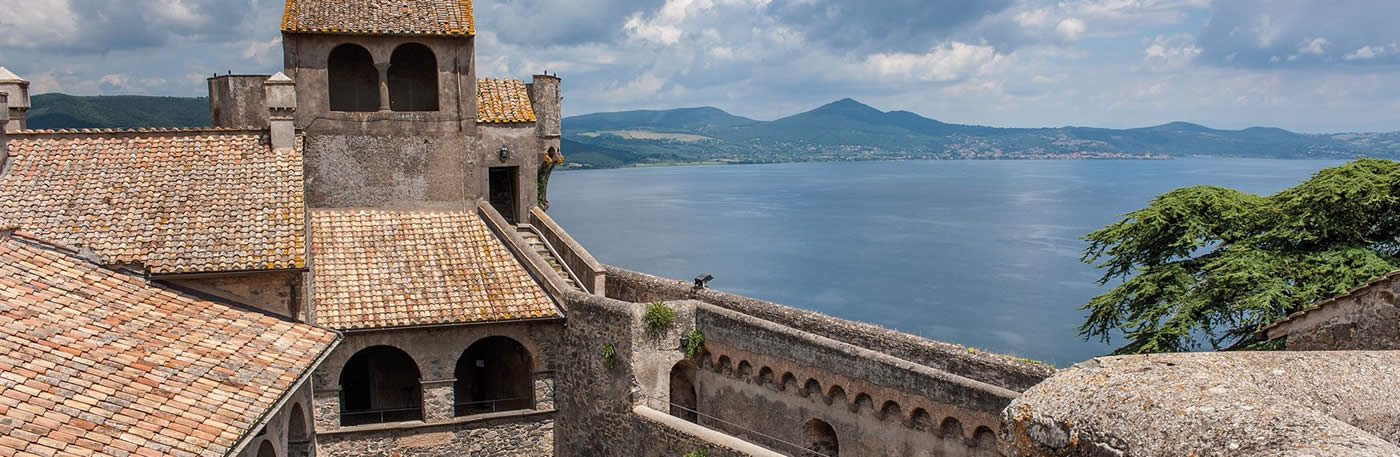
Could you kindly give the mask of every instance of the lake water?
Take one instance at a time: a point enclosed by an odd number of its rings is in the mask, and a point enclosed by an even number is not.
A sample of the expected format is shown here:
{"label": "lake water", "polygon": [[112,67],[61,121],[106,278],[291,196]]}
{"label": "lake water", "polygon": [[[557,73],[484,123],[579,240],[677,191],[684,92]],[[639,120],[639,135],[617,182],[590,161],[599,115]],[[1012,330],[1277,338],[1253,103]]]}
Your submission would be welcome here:
{"label": "lake water", "polygon": [[1076,330],[1085,313],[1077,308],[1104,289],[1095,284],[1100,272],[1078,260],[1086,245],[1080,237],[1148,204],[1155,195],[1184,186],[1210,184],[1266,195],[1292,186],[1322,169],[1342,162],[1200,158],[1162,161],[908,161],[646,168],[557,172],[551,182],[551,215],[603,263],[687,281],[701,273],[714,274],[713,288],[885,326],[934,339],[1066,365],[1111,351],[1111,345],[1080,339]]}

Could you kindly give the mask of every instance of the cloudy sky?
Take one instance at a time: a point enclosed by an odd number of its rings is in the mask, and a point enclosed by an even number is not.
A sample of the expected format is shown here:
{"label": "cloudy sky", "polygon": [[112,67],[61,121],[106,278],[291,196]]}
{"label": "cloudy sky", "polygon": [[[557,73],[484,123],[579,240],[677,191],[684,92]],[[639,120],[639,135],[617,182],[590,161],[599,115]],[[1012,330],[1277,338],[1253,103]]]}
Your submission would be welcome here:
{"label": "cloudy sky", "polygon": [[[884,110],[907,109],[942,121],[1018,127],[1076,125],[1132,128],[1183,119],[1225,129],[1267,125],[1308,132],[1400,130],[1400,6],[1390,0],[476,0],[478,75],[525,78],[546,69],[565,78],[565,114],[628,109],[710,105],[757,119],[774,119],[849,96]],[[205,95],[204,79],[213,72],[271,73],[281,64],[280,0],[0,0],[0,64],[33,81],[35,93]]]}

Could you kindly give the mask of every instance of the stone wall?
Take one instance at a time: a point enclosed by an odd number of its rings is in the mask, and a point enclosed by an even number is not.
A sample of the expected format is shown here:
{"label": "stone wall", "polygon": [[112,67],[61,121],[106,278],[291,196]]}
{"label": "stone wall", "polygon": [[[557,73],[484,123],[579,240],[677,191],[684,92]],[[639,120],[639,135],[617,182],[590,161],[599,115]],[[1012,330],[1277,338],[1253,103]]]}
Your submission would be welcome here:
{"label": "stone wall", "polygon": [[211,295],[234,302],[249,305],[279,315],[302,321],[306,321],[302,278],[304,273],[297,271],[280,271],[278,272],[253,273],[218,276],[174,277],[164,278],[157,276],[153,278],[178,287]]}
{"label": "stone wall", "polygon": [[694,299],[775,323],[931,367],[945,372],[1016,391],[1023,391],[1054,373],[1052,367],[985,352],[971,350],[963,346],[930,340],[869,324],[844,320],[818,313],[709,289],[695,291],[690,283],[656,277],[607,265],[607,297],[630,302]]}
{"label": "stone wall", "polygon": [[248,129],[264,129],[270,125],[269,111],[265,102],[265,93],[264,84],[271,75],[225,75],[208,78],[211,126],[216,127]]}
{"label": "stone wall", "polygon": [[[567,352],[558,373],[559,419],[556,454],[562,456],[621,455],[680,455],[699,447],[727,450],[737,455],[802,454],[804,423],[816,417],[835,427],[844,455],[875,456],[933,455],[968,456],[997,456],[996,432],[1000,427],[999,412],[1017,392],[774,323],[692,299],[666,302],[676,313],[675,326],[658,333],[645,328],[642,319],[646,305],[572,292],[566,294],[569,319],[562,342]],[[705,335],[705,354],[699,358],[695,381],[700,424],[689,430],[673,421],[659,421],[637,411],[670,411],[670,370],[684,359],[681,336],[698,327]],[[602,346],[612,343],[617,355],[610,363],[602,357]],[[720,433],[710,437],[698,430]]]}
{"label": "stone wall", "polygon": [[805,445],[803,427],[809,420],[818,419],[834,427],[842,453],[847,455],[886,456],[943,455],[954,456],[996,456],[996,431],[1000,425],[999,413],[1018,393],[953,375],[843,343],[801,332],[700,302],[695,302],[695,326],[705,334],[706,356],[702,359],[698,379],[700,423],[782,452],[799,453]]}
{"label": "stone wall", "polygon": [[367,426],[359,431],[322,433],[317,436],[320,455],[340,457],[378,457],[392,455],[402,457],[481,456],[553,456],[555,419],[552,412],[506,415],[475,420],[432,424]]}
{"label": "stone wall", "polygon": [[414,137],[402,136],[323,134],[309,134],[305,137],[303,157],[305,172],[307,206],[314,208],[368,207],[398,209],[439,208],[463,210],[470,196],[467,187],[478,179],[469,152],[472,148],[471,139],[457,136]]}
{"label": "stone wall", "polygon": [[1297,313],[1267,329],[1268,336],[1273,339],[1286,337],[1287,350],[1391,350],[1400,349],[1400,308],[1397,304],[1397,298],[1400,294],[1400,274],[1392,273],[1336,297],[1326,300],[1307,310]]}

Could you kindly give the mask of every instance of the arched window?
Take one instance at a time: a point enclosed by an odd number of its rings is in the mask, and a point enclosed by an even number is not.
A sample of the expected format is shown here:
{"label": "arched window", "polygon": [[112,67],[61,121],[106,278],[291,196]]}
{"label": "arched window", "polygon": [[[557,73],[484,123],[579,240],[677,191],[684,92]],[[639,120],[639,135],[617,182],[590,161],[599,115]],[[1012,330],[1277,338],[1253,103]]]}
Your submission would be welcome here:
{"label": "arched window", "polygon": [[352,44],[342,44],[332,50],[328,58],[327,71],[330,110],[335,111],[360,112],[374,112],[380,108],[379,75],[374,65],[373,58],[365,48]]}
{"label": "arched window", "polygon": [[835,431],[831,425],[819,419],[812,419],[805,424],[803,431],[803,436],[806,448],[809,452],[806,456],[815,457],[839,457],[839,444]]}
{"label": "arched window", "polygon": [[698,422],[698,394],[694,384],[696,371],[696,365],[688,360],[683,360],[673,366],[670,375],[670,385],[669,390],[670,414],[692,422]]}
{"label": "arched window", "polygon": [[310,430],[307,426],[305,413],[300,403],[294,403],[289,413],[287,432],[287,453],[288,457],[307,457],[310,453]]}
{"label": "arched window", "polygon": [[274,444],[269,440],[264,440],[261,444],[257,453],[257,457],[277,457]]}
{"label": "arched window", "polygon": [[419,370],[410,356],[402,350],[388,346],[374,346],[362,350],[354,355],[346,363],[340,376],[341,400],[341,424],[345,426],[389,422],[422,420],[422,390]]}
{"label": "arched window", "polygon": [[390,66],[387,74],[391,111],[438,111],[438,70],[435,54],[426,46],[415,43],[407,43],[396,48],[391,57]]}
{"label": "arched window", "polygon": [[531,378],[531,355],[521,344],[511,338],[500,336],[491,336],[473,343],[458,360],[455,371],[456,380],[454,387],[456,416],[533,408],[533,382]]}

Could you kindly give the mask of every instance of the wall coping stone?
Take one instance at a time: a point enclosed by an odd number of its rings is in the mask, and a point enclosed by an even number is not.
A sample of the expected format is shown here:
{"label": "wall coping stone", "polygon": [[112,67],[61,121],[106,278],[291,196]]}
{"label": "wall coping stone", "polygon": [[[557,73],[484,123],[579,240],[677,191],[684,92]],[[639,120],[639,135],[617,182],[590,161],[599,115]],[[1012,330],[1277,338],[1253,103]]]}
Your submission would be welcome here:
{"label": "wall coping stone", "polygon": [[747,454],[753,457],[785,457],[784,455],[724,433],[698,425],[674,416],[664,413],[643,405],[634,407],[633,412],[644,419],[689,435],[714,445]]}
{"label": "wall coping stone", "polygon": [[553,418],[557,411],[553,409],[547,410],[524,410],[487,413],[469,416],[455,417],[449,420],[434,422],[412,421],[351,426],[338,428],[334,430],[317,431],[316,436],[336,436],[369,432],[406,430],[415,430],[455,425],[483,423],[496,421],[501,422],[517,419]]}

